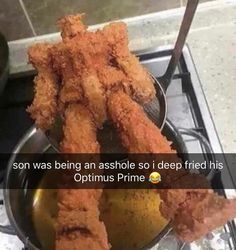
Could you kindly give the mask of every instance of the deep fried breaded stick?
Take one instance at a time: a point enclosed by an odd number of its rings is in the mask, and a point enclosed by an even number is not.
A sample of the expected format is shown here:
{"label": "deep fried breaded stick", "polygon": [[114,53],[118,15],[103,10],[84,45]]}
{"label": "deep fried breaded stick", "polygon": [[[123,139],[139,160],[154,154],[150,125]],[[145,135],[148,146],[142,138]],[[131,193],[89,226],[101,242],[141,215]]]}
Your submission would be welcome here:
{"label": "deep fried breaded stick", "polygon": [[90,189],[86,190],[76,189],[59,189],[59,210],[57,219],[56,236],[56,250],[64,249],[62,250],[68,249],[81,250],[85,249],[100,250],[108,250],[110,247],[108,242],[107,235],[105,228],[104,223],[100,221],[99,216],[98,204],[98,200],[101,194],[100,190],[94,190]]}
{"label": "deep fried breaded stick", "polygon": [[82,23],[82,19],[84,16],[84,14],[78,14],[76,15],[68,15],[58,20],[58,26],[60,27],[61,31],[61,35],[63,39],[69,39],[79,34],[84,33],[87,29],[87,27]]}
{"label": "deep fried breaded stick", "polygon": [[[167,158],[172,162],[180,160],[175,156],[176,150],[171,149],[169,141],[162,135],[160,130],[156,126],[155,124],[151,122],[144,112],[143,109],[126,94],[120,91],[111,94],[108,100],[108,112],[111,118],[118,130],[123,146],[127,149],[129,153],[134,154],[138,153],[139,154],[153,153],[158,154],[173,154]],[[173,182],[174,177],[176,182],[180,178],[186,175],[186,171],[182,170],[177,171],[173,177],[173,171],[164,171],[164,170],[160,173],[165,176],[165,180],[167,186]],[[146,160],[152,161],[149,154]]]}
{"label": "deep fried breaded stick", "polygon": [[107,95],[113,91],[121,89],[125,89],[123,87],[123,85],[126,79],[126,76],[123,71],[116,67],[108,65],[104,65],[104,66],[100,68],[97,72],[99,79],[101,82],[105,90]]}
{"label": "deep fried breaded stick", "polygon": [[128,42],[129,44],[128,38],[127,25],[123,22],[113,22],[115,23],[111,23],[103,27],[102,31],[101,31],[104,37],[107,41],[110,47],[110,52],[113,58],[118,58],[122,59],[123,58],[127,58],[130,54],[130,52],[128,46]]}
{"label": "deep fried breaded stick", "polygon": [[51,52],[53,59],[53,67],[54,69],[61,79],[61,87],[59,95],[59,103],[63,105],[64,106],[60,109],[63,110],[65,105],[68,103],[81,101],[83,98],[83,92],[81,86],[81,79],[78,75],[78,72],[75,71],[72,64],[72,57],[64,43],[59,43],[51,47]]}
{"label": "deep fried breaded stick", "polygon": [[57,77],[52,68],[52,62],[50,53],[50,49],[52,45],[46,44],[36,44],[29,48],[28,52],[29,56],[29,61],[31,62],[38,72],[38,75],[34,78],[35,88],[35,95],[32,105],[26,110],[32,115],[30,116],[34,119],[37,126],[38,127],[44,130],[49,129],[54,122],[54,120],[57,108],[57,99],[56,101],[57,93]]}
{"label": "deep fried breaded stick", "polygon": [[118,23],[113,23],[108,25],[104,27],[103,31],[102,31],[108,42],[111,49],[111,54],[113,57],[113,63],[123,71],[126,77],[126,78],[122,83],[123,88],[124,88],[126,93],[133,97],[132,98],[141,103],[146,103],[150,101],[154,98],[155,94],[155,90],[153,80],[150,76],[147,71],[140,63],[137,57],[130,52],[128,46],[128,38],[127,27],[125,23],[121,22],[116,22]]}
{"label": "deep fried breaded stick", "polygon": [[[66,51],[64,54],[72,64],[74,74],[80,82],[80,86],[83,93],[83,98],[82,103],[88,105],[88,108],[79,104],[70,104],[66,110],[65,115],[64,138],[61,144],[61,151],[65,153],[99,153],[99,145],[96,139],[96,127],[94,123],[95,119],[97,126],[101,126],[106,116],[105,109],[105,100],[100,83],[91,67],[102,62],[98,59],[100,55],[93,54],[91,48],[92,37],[85,31],[84,27],[79,20],[75,21],[75,19],[80,19],[80,17],[70,17],[64,19],[61,23],[63,31],[62,34]],[[61,189],[59,192],[59,207],[56,248],[58,250],[63,249],[92,249],[96,250],[109,249],[110,247],[108,243],[107,236],[104,224],[99,219],[98,201],[102,192],[100,189],[92,190],[75,190]],[[72,38],[82,32],[85,36]],[[63,89],[70,87],[66,80]],[[70,100],[70,96],[65,102],[72,102],[76,99]],[[66,71],[65,76],[69,73]]]}
{"label": "deep fried breaded stick", "polygon": [[94,73],[85,73],[82,78],[81,84],[84,92],[84,96],[88,104],[88,107],[91,111],[93,115],[95,121],[98,128],[101,128],[104,122],[107,118],[106,111],[106,100],[104,92],[101,84],[96,74]]}
{"label": "deep fried breaded stick", "polygon": [[101,195],[102,191],[101,189],[89,189],[91,190],[83,189],[78,189],[80,190],[74,189],[60,189],[59,193],[58,194],[58,200],[60,201],[59,205],[61,210],[77,210],[75,209],[82,210],[87,210],[98,207],[99,200]]}
{"label": "deep fried breaded stick", "polygon": [[[81,71],[85,63],[87,67],[91,67],[96,70],[100,80],[104,86],[104,88],[108,90],[115,85],[117,87],[123,89],[136,100],[141,103],[151,101],[155,95],[155,90],[152,79],[147,72],[139,62],[137,58],[129,52],[127,27],[125,23],[121,22],[112,23],[106,26],[101,30],[94,32],[89,32],[82,22],[83,15],[71,15],[60,19],[59,24],[62,31],[62,37],[65,43],[70,41],[71,44],[67,46],[73,49],[73,53],[71,53],[77,61],[79,57],[77,69]],[[103,81],[102,75],[98,73],[103,69],[103,76],[106,73],[111,79],[107,85],[107,81]],[[119,79],[113,77],[111,67],[120,71],[119,75]],[[110,69],[110,71],[104,72],[104,68]],[[79,53],[75,51],[75,48],[80,49]],[[85,59],[81,65],[81,57]]]}
{"label": "deep fried breaded stick", "polygon": [[200,190],[192,190],[187,197],[184,203],[180,205],[173,218],[174,224],[174,230],[181,240],[188,242],[191,242],[204,236],[209,232],[220,226],[225,224],[229,220],[235,218],[236,214],[236,199],[230,200],[225,198],[214,193],[201,193]]}
{"label": "deep fried breaded stick", "polygon": [[54,61],[54,65],[57,70],[62,76],[62,87],[59,98],[61,103],[63,103],[65,107],[67,103],[80,102],[87,106],[93,115],[96,123],[97,127],[101,128],[106,119],[105,96],[102,85],[97,76],[96,67],[102,68],[107,62],[106,55],[107,53],[103,43],[98,43],[96,34],[87,32],[82,35],[67,40],[60,44],[55,46],[53,51]]}
{"label": "deep fried breaded stick", "polygon": [[128,149],[129,153],[166,153],[175,152],[170,148],[170,144],[165,137],[163,137],[159,129],[157,129],[156,125],[149,120],[140,106],[136,103],[126,94],[120,91],[121,92],[112,93],[108,100],[108,111],[111,118],[115,124],[118,129],[123,145]]}
{"label": "deep fried breaded stick", "polygon": [[[102,193],[102,189],[58,189],[58,202],[59,210],[57,219],[56,234],[56,250],[72,250],[70,249],[79,250],[87,249],[96,250],[107,250],[111,247],[108,242],[108,237],[103,222],[100,221],[99,216],[99,199]],[[61,143],[61,152],[66,153],[91,153],[96,154],[100,152],[99,145],[96,139],[96,127],[93,120],[93,117],[89,110],[83,105],[74,103],[68,106],[65,112],[64,139]]]}
{"label": "deep fried breaded stick", "polygon": [[[160,209],[164,217],[171,220],[172,224],[177,235],[184,241],[190,242],[199,238],[205,235],[210,231],[224,224],[229,220],[236,216],[236,200],[229,200],[219,196],[210,189],[206,181],[202,183],[205,185],[206,189],[173,189],[160,190],[160,196],[163,201],[161,205]],[[161,135],[160,131],[147,117],[142,108],[124,93],[118,92],[111,95],[108,102],[108,112],[119,131],[123,145],[125,146],[130,153],[174,153],[165,137]],[[202,176],[195,176],[191,180],[192,175],[188,173],[184,175],[178,175],[179,184],[179,188],[181,187],[181,181],[183,186],[185,181],[190,181],[192,187],[194,187],[194,183],[201,186]],[[174,188],[178,187],[174,181],[171,187],[171,182],[169,183],[170,187]],[[175,171],[172,176],[176,178],[177,173]],[[163,175],[165,179],[167,177]]]}
{"label": "deep fried breaded stick", "polygon": [[68,106],[65,112],[65,124],[63,129],[64,133],[64,138],[61,144],[61,152],[66,153],[99,153],[100,149],[99,145],[96,138],[96,128],[91,114],[87,108],[82,105],[78,104],[72,104]]}
{"label": "deep fried breaded stick", "polygon": [[128,90],[126,87],[126,92],[131,96],[137,101],[141,103],[147,103],[152,100],[155,96],[155,93],[154,82],[150,75],[147,71],[140,63],[138,59],[135,55],[130,54],[130,56],[126,58],[123,59],[117,58],[117,61],[122,70],[124,71],[128,79],[129,80],[124,82],[124,86],[128,85],[129,86]]}
{"label": "deep fried breaded stick", "polygon": [[[107,236],[105,228],[103,223],[99,221],[99,213],[97,209],[91,209],[87,211],[81,210],[60,211],[58,219],[60,223],[57,228],[58,232],[58,239],[56,245],[56,250],[85,250],[89,249],[94,250],[106,250],[110,248],[107,241]],[[77,190],[78,192],[81,190]]]}

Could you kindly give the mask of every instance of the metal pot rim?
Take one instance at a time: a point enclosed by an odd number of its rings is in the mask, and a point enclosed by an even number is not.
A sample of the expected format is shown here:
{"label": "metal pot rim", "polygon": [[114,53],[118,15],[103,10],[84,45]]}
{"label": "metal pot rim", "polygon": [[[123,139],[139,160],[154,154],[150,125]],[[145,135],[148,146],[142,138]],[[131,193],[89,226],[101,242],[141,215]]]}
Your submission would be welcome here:
{"label": "metal pot rim", "polygon": [[16,234],[24,244],[26,246],[36,250],[41,250],[35,246],[29,239],[29,238],[25,236],[21,229],[19,228],[17,223],[13,215],[9,200],[9,192],[8,185],[7,185],[10,174],[11,167],[13,163],[16,156],[14,155],[18,154],[23,146],[31,137],[33,135],[37,132],[37,129],[33,125],[26,133],[19,141],[19,142],[14,149],[7,166],[7,169],[6,174],[4,180],[4,188],[3,192],[4,198],[4,202],[6,209],[6,211],[10,224],[16,232]]}

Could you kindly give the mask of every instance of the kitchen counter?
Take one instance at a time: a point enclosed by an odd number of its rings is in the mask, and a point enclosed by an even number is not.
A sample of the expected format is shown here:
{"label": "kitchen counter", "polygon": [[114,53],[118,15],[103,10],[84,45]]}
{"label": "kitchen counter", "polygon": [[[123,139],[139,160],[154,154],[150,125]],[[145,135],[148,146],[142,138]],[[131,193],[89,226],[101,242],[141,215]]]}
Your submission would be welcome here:
{"label": "kitchen counter", "polygon": [[[234,105],[236,98],[236,56],[234,48],[236,44],[236,1],[210,1],[212,2],[203,3],[199,5],[187,42],[189,46],[197,68],[199,75],[213,119],[223,146],[224,152],[231,153],[236,153],[236,122],[236,109]],[[130,43],[130,48],[135,51],[159,46],[165,44],[173,44],[176,38],[180,23],[185,8],[179,8],[177,9],[169,10],[137,17],[125,19],[123,20],[128,24]],[[35,42],[44,41],[56,41],[61,38],[57,32],[53,34],[47,35],[32,38],[9,42],[10,50],[10,70],[12,74],[22,71],[28,70],[32,67],[27,64],[27,50],[28,46]],[[90,29],[97,29],[105,24],[90,26]]]}

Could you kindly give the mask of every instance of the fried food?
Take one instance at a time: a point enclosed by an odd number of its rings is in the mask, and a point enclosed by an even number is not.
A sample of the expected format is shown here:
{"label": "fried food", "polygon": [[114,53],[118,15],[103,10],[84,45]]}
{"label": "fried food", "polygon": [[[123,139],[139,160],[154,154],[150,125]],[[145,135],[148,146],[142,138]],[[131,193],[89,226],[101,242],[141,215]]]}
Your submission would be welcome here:
{"label": "fried food", "polygon": [[121,22],[118,22],[107,25],[102,31],[109,45],[111,50],[112,60],[112,65],[117,67],[123,72],[124,76],[120,76],[121,84],[118,82],[120,87],[121,85],[124,91],[128,94],[139,103],[146,103],[150,101],[154,98],[155,94],[155,90],[154,86],[153,81],[146,69],[141,65],[137,57],[130,52],[128,46],[128,36],[127,27],[125,23]]}
{"label": "fried food", "polygon": [[[220,226],[225,224],[228,220],[233,219],[236,215],[236,200],[228,200],[214,193],[206,179],[202,176],[198,175],[193,175],[185,171],[168,173],[168,171],[164,173],[170,176],[165,176],[165,181],[171,189],[159,190],[160,196],[163,201],[160,207],[160,211],[165,218],[170,219],[175,232],[179,238],[187,242],[191,242],[204,236],[210,231]],[[112,93],[108,101],[108,111],[110,116],[118,130],[123,144],[130,153],[167,153],[171,154],[175,153],[171,148],[170,144],[166,138],[162,136],[160,131],[147,117],[142,108],[123,92]],[[195,187],[195,189],[179,189],[186,186],[186,181],[189,187]],[[206,187],[203,189],[198,189],[201,188]]]}
{"label": "fried food", "polygon": [[84,96],[87,102],[87,106],[92,113],[95,121],[98,128],[102,128],[103,122],[107,119],[106,114],[106,100],[104,92],[101,84],[96,74],[90,73],[88,73],[83,75],[82,86],[84,92]]}
{"label": "fried food", "polygon": [[110,248],[107,240],[107,236],[104,224],[99,221],[99,213],[98,209],[91,209],[87,211],[81,210],[69,210],[71,211],[62,210],[59,212],[58,219],[60,222],[57,227],[58,237],[57,236],[56,249],[59,250],[72,250],[70,249],[77,250],[89,249],[96,250],[106,250]]}
{"label": "fried food", "polygon": [[59,45],[54,46],[53,56],[55,57],[54,66],[58,73],[62,75],[62,86],[59,97],[60,102],[65,108],[68,103],[79,102],[87,106],[93,115],[97,126],[101,128],[106,119],[105,96],[102,85],[97,76],[97,68],[102,68],[108,61],[106,54],[108,57],[107,48],[103,45],[105,44],[97,41],[98,34],[87,32],[82,36],[78,36],[68,39]]}
{"label": "fried food", "polygon": [[66,104],[81,101],[83,98],[83,93],[81,85],[81,79],[78,75],[78,72],[74,70],[72,62],[72,57],[64,43],[59,43],[51,47],[51,52],[53,64],[54,71],[55,71],[60,79],[61,86],[59,94],[59,97],[60,111],[64,111]]}
{"label": "fried food", "polygon": [[184,203],[180,205],[175,214],[173,218],[174,222],[174,230],[181,240],[187,242],[191,242],[204,236],[209,232],[223,225],[228,221],[232,219],[236,216],[236,200],[229,200],[222,197],[213,192],[208,192],[202,193],[198,190],[194,190],[188,194],[187,198]]}
{"label": "fried food", "polygon": [[26,110],[31,114],[31,117],[35,120],[36,126],[44,130],[48,130],[54,123],[57,110],[57,89],[58,77],[54,72],[52,66],[52,60],[50,52],[52,45],[44,43],[45,44],[36,44],[29,48],[28,52],[30,61],[36,69],[38,73],[34,80],[35,85],[34,90],[35,88],[35,94],[33,102],[30,107]]}
{"label": "fried food", "polygon": [[[57,56],[58,61],[54,64],[57,68],[68,69],[63,72],[62,78],[64,83],[60,93],[60,101],[64,103],[65,115],[64,138],[61,144],[61,151],[65,153],[99,153],[100,149],[99,145],[96,139],[96,127],[101,127],[106,118],[105,97],[102,86],[96,74],[96,67],[100,67],[106,60],[106,53],[104,49],[103,43],[97,43],[97,46],[93,46],[96,42],[95,34],[87,32],[80,20],[80,16],[74,17],[71,16],[61,20],[60,24],[62,28],[63,46],[63,60]],[[110,249],[104,224],[99,219],[99,211],[98,209],[99,201],[102,191],[101,189],[92,190],[92,189],[75,190],[65,189],[60,189],[58,194],[59,200],[59,212],[58,216],[56,249]],[[68,81],[72,76],[72,82]],[[78,36],[83,32],[83,36]],[[79,101],[83,104],[75,103]],[[79,91],[79,95],[75,94]]]}
{"label": "fried food", "polygon": [[96,135],[96,127],[93,118],[91,114],[87,108],[80,104],[75,104],[69,105],[65,112],[65,124],[63,129],[64,133],[64,138],[61,144],[61,152],[66,153],[99,153],[100,149],[99,143],[97,142]]}
{"label": "fried food", "polygon": [[[118,130],[123,145],[129,153],[172,154],[171,161],[180,161],[172,148],[169,141],[162,135],[160,130],[150,121],[141,107],[138,103],[142,104],[151,101],[155,95],[155,89],[152,79],[146,70],[139,62],[138,58],[129,51],[127,27],[123,22],[112,23],[95,32],[90,32],[82,21],[83,15],[69,15],[59,20],[58,24],[61,29],[62,42],[53,45],[43,44],[34,45],[29,51],[29,60],[39,72],[35,79],[35,97],[33,103],[28,109],[37,126],[45,130],[49,129],[55,120],[56,112],[60,113],[64,122],[63,130],[64,136],[60,146],[61,153],[87,153],[96,154],[100,153],[100,147],[96,137],[97,129],[101,128],[107,117],[111,118]],[[223,224],[228,220],[234,217],[236,213],[236,201],[223,198],[214,193],[209,184],[202,176],[190,174],[184,170],[176,172],[165,170],[161,173],[165,178],[165,184],[168,189],[158,191],[162,200],[160,211],[165,218],[170,219],[177,235],[184,241],[192,241],[201,237],[211,230]],[[99,200],[102,193],[102,189],[69,189],[64,186],[58,193],[58,204],[59,210],[56,229],[56,250],[77,249],[106,250],[110,248],[104,224],[99,220]],[[196,188],[180,189],[181,185],[191,188],[194,182]],[[67,175],[69,181],[71,176]]]}
{"label": "fried food", "polygon": [[59,19],[57,23],[61,30],[61,35],[63,40],[65,39],[69,39],[79,34],[84,34],[82,33],[86,32],[87,28],[82,22],[82,18],[84,17],[84,14],[78,14],[76,15],[68,15],[60,19]]}
{"label": "fried food", "polygon": [[149,120],[145,113],[140,106],[131,99],[128,95],[121,91],[119,91],[111,94],[110,98],[108,100],[108,112],[110,117],[115,124],[118,130],[122,143],[129,153],[170,153],[175,151],[171,149],[170,144],[166,138],[162,135],[160,130],[156,126],[156,125]]}
{"label": "fried food", "polygon": [[[43,129],[48,129],[54,121],[55,114],[57,111],[63,115],[65,109],[70,103],[78,102],[88,107],[94,118],[97,127],[101,128],[104,122],[107,118],[106,104],[106,100],[112,91],[117,90],[123,90],[138,102],[143,103],[150,101],[155,97],[155,90],[152,79],[136,57],[129,51],[128,44],[128,37],[126,24],[119,22],[108,25],[102,29],[95,32],[88,31],[87,27],[82,22],[83,15],[70,15],[60,19],[58,23],[61,30],[62,42],[52,45],[39,45],[29,51],[30,62],[38,69],[39,73],[35,80],[36,86],[36,93],[33,105],[29,108],[32,118],[36,120],[36,124]],[[57,78],[59,83],[59,92],[57,97],[56,83]],[[56,109],[57,103],[59,108]]]}
{"label": "fried food", "polygon": [[[102,189],[58,189],[58,206],[59,210],[57,219],[56,232],[56,250],[63,250],[70,249],[79,250],[83,249],[100,250],[107,250],[111,248],[108,242],[108,237],[105,228],[104,223],[99,220],[99,200],[102,193]],[[61,152],[66,153],[90,153],[96,154],[100,152],[100,148],[96,138],[96,126],[94,122],[93,117],[89,110],[81,104],[73,103],[66,108],[65,114],[64,137],[61,143]],[[70,179],[70,173],[67,172],[67,178]]]}
{"label": "fried food", "polygon": [[[147,71],[140,63],[138,59],[135,55],[131,54],[126,58],[117,58],[117,62],[120,67],[124,72],[127,77],[127,81],[124,81],[123,87],[124,85],[126,92],[127,93],[135,100],[140,103],[148,103],[154,98],[155,94],[154,82],[153,80]],[[126,87],[128,84],[128,90]]]}
{"label": "fried food", "polygon": [[[101,30],[94,32],[87,31],[87,27],[82,24],[82,15],[75,15],[66,17],[60,20],[59,23],[62,30],[62,38],[70,50],[74,60],[74,65],[78,71],[82,71],[83,68],[89,69],[93,68],[96,72],[104,88],[108,91],[114,87],[122,89],[140,103],[144,103],[152,100],[155,95],[155,90],[152,79],[136,57],[129,51],[128,44],[128,36],[126,23],[118,22],[107,25]],[[113,75],[115,72],[115,78]]]}
{"label": "fried food", "polygon": [[59,210],[57,219],[56,232],[56,250],[74,249],[75,250],[85,249],[100,250],[107,250],[111,248],[108,242],[108,237],[105,228],[104,223],[100,221],[99,216],[98,201],[101,194],[101,190],[83,189],[58,189]]}

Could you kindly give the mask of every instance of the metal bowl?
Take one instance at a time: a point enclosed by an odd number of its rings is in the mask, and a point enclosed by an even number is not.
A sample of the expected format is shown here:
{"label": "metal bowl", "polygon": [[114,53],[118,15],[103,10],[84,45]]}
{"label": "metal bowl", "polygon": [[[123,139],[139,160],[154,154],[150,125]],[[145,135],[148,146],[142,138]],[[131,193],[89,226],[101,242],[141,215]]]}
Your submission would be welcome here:
{"label": "metal bowl", "polygon": [[[26,247],[32,250],[39,250],[43,244],[40,241],[36,232],[34,222],[32,217],[32,213],[35,191],[36,190],[28,189],[28,185],[36,179],[41,177],[40,175],[33,178],[27,172],[27,170],[13,170],[12,165],[17,158],[19,154],[28,153],[30,157],[34,157],[37,154],[46,152],[48,150],[53,150],[52,147],[47,138],[41,130],[36,130],[36,128],[32,127],[21,140],[15,149],[8,164],[4,187],[4,197],[7,214],[10,221],[11,227],[0,226],[0,231],[15,234],[22,240]],[[163,133],[169,140],[173,141],[173,146],[177,151],[182,153],[186,151],[185,145],[180,134],[168,120],[163,129]],[[170,231],[170,226],[166,222],[166,226],[151,239],[145,247],[144,245],[142,249],[148,249],[152,246],[155,246],[160,240],[160,239]],[[23,188],[15,190],[11,188],[16,181]]]}

